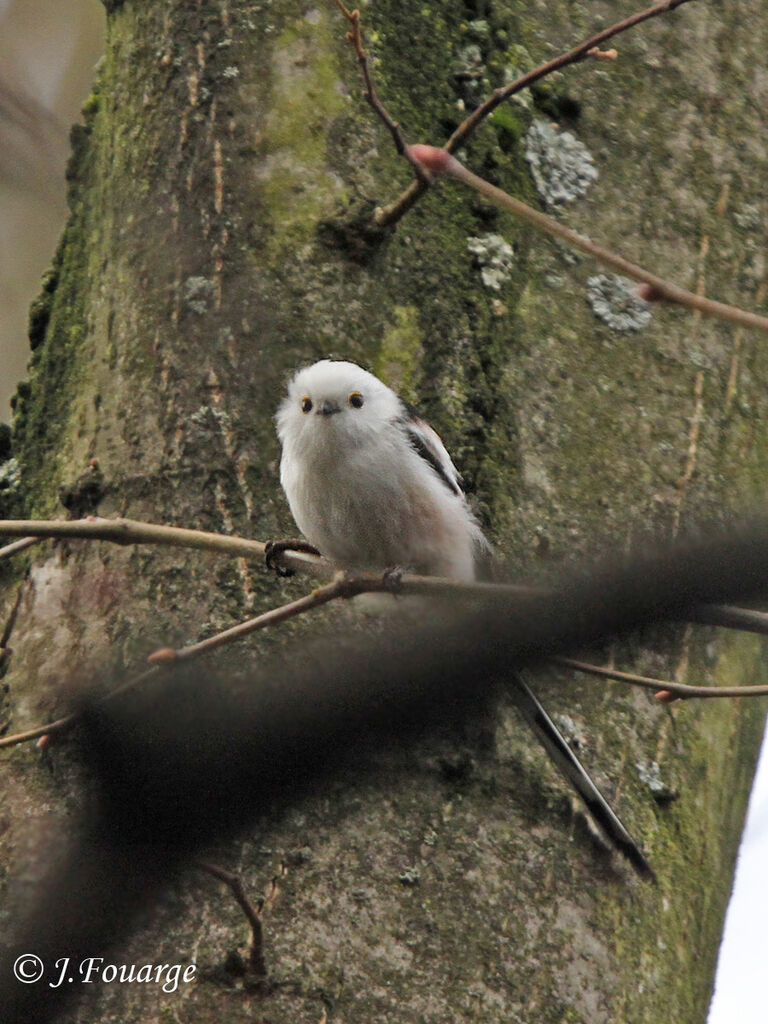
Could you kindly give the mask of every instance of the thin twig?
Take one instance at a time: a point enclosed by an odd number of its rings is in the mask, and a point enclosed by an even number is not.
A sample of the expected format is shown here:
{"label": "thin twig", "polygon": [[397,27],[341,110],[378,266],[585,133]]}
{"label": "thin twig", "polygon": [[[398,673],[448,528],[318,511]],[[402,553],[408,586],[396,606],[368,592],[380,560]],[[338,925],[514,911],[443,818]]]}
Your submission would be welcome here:
{"label": "thin twig", "polygon": [[[486,118],[501,104],[512,96],[554,72],[592,56],[592,52],[609,39],[643,22],[673,10],[690,0],[667,0],[621,21],[591,37],[572,49],[528,72],[505,87],[497,89],[458,126],[445,145],[447,152],[454,153]],[[375,214],[376,223],[382,227],[396,223],[413,205],[428,186],[420,180],[412,183],[398,198]]]}
{"label": "thin twig", "polygon": [[[165,667],[193,659],[260,630],[298,616],[337,599],[348,599],[364,593],[391,593],[400,589],[400,581],[393,582],[386,576],[375,578],[348,578],[338,573],[331,582],[296,600],[287,603],[196,643],[180,649],[162,648],[148,655],[149,668],[130,678],[104,696],[105,700],[125,693],[143,684],[160,673]],[[73,714],[34,729],[0,738],[0,749],[64,732],[76,722],[77,716]]]}
{"label": "thin twig", "polygon": [[29,536],[0,548],[0,559],[6,558],[39,542],[41,538]]}
{"label": "thin twig", "polygon": [[25,522],[29,525],[29,539],[47,537],[60,537],[102,539],[125,545],[140,543],[159,544],[213,550],[237,554],[250,554],[263,557],[265,545],[257,541],[191,529],[158,525],[125,518],[108,519],[95,516],[77,520],[0,520],[0,536],[23,535]]}
{"label": "thin twig", "polygon": [[24,590],[23,586],[19,586],[15,599],[11,607],[10,613],[0,636],[0,665],[3,652],[7,652],[10,639],[12,635],[23,598]]}
{"label": "thin twig", "polygon": [[[665,0],[602,31],[578,46],[528,73],[506,87],[495,90],[456,130],[442,149],[424,146],[407,146],[398,124],[390,116],[376,94],[362,41],[359,11],[350,12],[340,0],[335,1],[352,26],[348,37],[358,56],[366,86],[366,99],[392,134],[398,153],[404,154],[417,171],[417,179],[392,205],[377,211],[375,218],[379,226],[386,226],[398,220],[430,184],[430,174],[447,174],[461,181],[495,203],[547,234],[558,238],[596,258],[599,262],[644,285],[646,290],[645,297],[650,301],[667,301],[719,319],[768,332],[768,318],[688,291],[672,284],[538,211],[474,174],[450,156],[491,112],[512,95],[562,67],[593,57],[607,56],[598,47],[608,39],[640,23],[673,10],[691,0]],[[435,156],[430,160],[427,151],[443,154],[441,162]]]}
{"label": "thin twig", "polygon": [[251,930],[251,945],[249,953],[249,961],[254,973],[258,979],[266,980],[268,973],[264,952],[263,931],[261,917],[264,901],[260,901],[258,910],[252,904],[246,893],[240,876],[216,865],[205,861],[197,861],[197,867],[225,883],[229,888],[249,923]]}
{"label": "thin twig", "polygon": [[[32,534],[35,538],[50,537],[105,540],[121,544],[145,543],[184,547],[252,557],[262,561],[266,547],[264,542],[240,537],[154,524],[128,519],[89,519],[60,521],[0,520],[0,536]],[[405,573],[397,578],[397,591],[404,594],[458,598],[500,596],[527,598],[546,596],[549,592],[547,588],[522,584],[489,582],[463,582],[444,578]],[[707,605],[691,610],[687,617],[692,621],[768,635],[768,614],[726,605]],[[327,576],[337,571],[335,566],[324,558],[297,551],[284,551],[275,556],[276,563],[318,576]],[[393,590],[392,582],[376,573],[348,579],[345,586],[356,594]],[[264,614],[269,616],[279,608]]]}
{"label": "thin twig", "polygon": [[[264,560],[266,545],[262,542],[237,536],[224,535],[210,532],[148,523],[125,518],[108,519],[97,517],[75,520],[0,520],[0,536],[24,536],[29,541],[47,537],[100,540],[126,545],[138,543],[181,547],[243,556]],[[327,576],[334,569],[326,560],[300,552],[286,551],[276,556],[275,561],[279,565]]]}
{"label": "thin twig", "polygon": [[569,65],[580,62],[590,57],[599,56],[599,46],[609,39],[641,23],[671,11],[691,0],[663,0],[665,1],[627,18],[599,32],[579,45],[525,74],[505,87],[497,89],[458,126],[445,145],[448,152],[454,153],[486,118],[500,105],[513,95],[532,85],[541,79]]}
{"label": "thin twig", "polygon": [[[150,661],[155,664],[190,660],[257,631],[295,617],[339,598],[349,598],[372,590],[372,581],[364,578],[350,579],[339,573],[329,584],[317,588],[305,596],[268,611],[194,644],[178,650],[168,649],[161,650],[150,656]],[[380,592],[393,588],[380,579],[379,584],[375,589]]]}
{"label": "thin twig", "polygon": [[360,12],[356,10],[350,12],[341,0],[334,0],[351,27],[346,37],[354,49],[360,65],[366,89],[365,98],[392,136],[396,151],[410,162],[418,181],[427,187],[430,180],[423,167],[410,156],[407,144],[399,125],[390,115],[379,98],[374,86],[367,53],[364,49],[360,24]]}
{"label": "thin twig", "polygon": [[[149,667],[105,695],[107,699],[129,691],[159,674],[165,666],[192,659],[257,631],[283,622],[338,599],[346,599],[366,593],[400,593],[414,595],[464,597],[513,596],[521,598],[543,597],[550,593],[549,589],[527,585],[453,581],[449,579],[408,574],[363,575],[351,578],[337,572],[330,582],[299,598],[184,648],[165,648],[155,651],[148,657]],[[35,537],[77,537],[83,539],[104,539],[123,544],[142,542],[263,556],[266,545],[258,541],[124,519],[106,520],[93,519],[70,521],[0,521],[0,534],[37,532]],[[768,614],[726,605],[708,605],[695,608],[688,615],[689,620],[768,635]],[[687,696],[756,696],[764,693],[760,687],[730,687],[719,693],[717,688],[688,687],[659,680],[647,680],[647,686]],[[72,714],[33,729],[0,738],[0,749],[64,732],[76,722],[77,716]],[[292,566],[314,572],[329,572],[333,567],[324,559],[301,552],[281,552],[278,559],[290,559]],[[628,673],[615,673],[609,677],[629,682],[642,678]],[[592,667],[594,674],[608,675],[608,670]],[[576,662],[561,658],[561,663],[576,666]]]}
{"label": "thin twig", "polygon": [[35,740],[39,740],[44,736],[60,734],[73,725],[77,716],[69,715],[62,718],[20,733],[14,734],[0,738],[0,749],[7,748]]}
{"label": "thin twig", "polygon": [[667,301],[719,319],[768,332],[768,317],[707,298],[678,287],[572,230],[553,218],[525,204],[467,169],[447,151],[424,145],[411,146],[412,155],[423,161],[432,174],[451,176],[544,233],[561,239],[573,247],[592,256],[601,263],[649,287],[649,297],[656,301]]}
{"label": "thin twig", "polygon": [[698,606],[690,615],[689,619],[693,622],[727,628],[764,635],[768,635],[768,615],[764,612],[727,605]]}
{"label": "thin twig", "polygon": [[[393,585],[387,577],[347,579],[340,575],[324,587],[316,588],[310,594],[264,613],[197,643],[181,649],[165,648],[159,649],[149,656],[150,667],[105,695],[106,700],[133,689],[159,674],[165,666],[194,658],[259,630],[297,616],[335,600],[373,592],[393,592]],[[768,687],[756,686],[717,688],[713,687],[694,687],[608,669],[563,657],[553,657],[548,660],[586,673],[629,683],[658,691],[666,691],[680,697],[759,696],[768,694]],[[34,729],[0,738],[0,749],[64,732],[76,722],[77,716],[73,714]],[[734,624],[759,613],[723,605],[701,606],[701,621],[743,629],[747,627]],[[513,588],[516,593],[527,596],[540,595],[546,591],[521,586]],[[753,622],[751,631],[768,634],[768,622],[759,623]],[[466,584],[466,588],[507,589],[494,584]],[[718,611],[731,622],[716,622]],[[417,578],[427,583],[430,577]]]}
{"label": "thin twig", "polygon": [[667,692],[681,699],[762,696],[768,695],[768,685],[758,684],[751,686],[714,687],[689,685],[637,675],[591,664],[565,657],[557,656],[547,659],[556,664],[574,669],[579,672],[617,681],[658,692]]}
{"label": "thin twig", "polygon": [[[0,520],[0,535],[32,535],[37,538],[46,537],[103,540],[124,545],[141,543],[174,546],[249,557],[263,563],[266,547],[264,542],[236,536],[154,524],[124,518],[108,519],[92,518],[77,520]],[[482,596],[487,593],[528,595],[542,591],[514,584],[468,583],[414,574],[403,574],[398,581],[398,590],[403,593],[454,596]],[[338,568],[324,558],[299,551],[288,550],[275,555],[276,564],[327,578]],[[381,575],[373,574],[355,577],[354,586],[372,592],[391,589],[392,584],[383,582]]]}

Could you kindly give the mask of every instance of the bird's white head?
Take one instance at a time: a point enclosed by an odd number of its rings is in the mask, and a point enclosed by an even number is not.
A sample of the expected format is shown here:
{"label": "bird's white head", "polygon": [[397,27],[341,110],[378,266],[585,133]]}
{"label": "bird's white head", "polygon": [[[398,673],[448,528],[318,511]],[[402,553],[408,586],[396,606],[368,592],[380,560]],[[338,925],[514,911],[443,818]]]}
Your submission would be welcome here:
{"label": "bird's white head", "polygon": [[299,371],[290,382],[287,395],[277,413],[278,434],[283,445],[305,449],[337,447],[345,443],[362,444],[366,438],[376,434],[385,424],[404,414],[404,407],[395,393],[374,376],[355,364],[345,361],[323,360]]}

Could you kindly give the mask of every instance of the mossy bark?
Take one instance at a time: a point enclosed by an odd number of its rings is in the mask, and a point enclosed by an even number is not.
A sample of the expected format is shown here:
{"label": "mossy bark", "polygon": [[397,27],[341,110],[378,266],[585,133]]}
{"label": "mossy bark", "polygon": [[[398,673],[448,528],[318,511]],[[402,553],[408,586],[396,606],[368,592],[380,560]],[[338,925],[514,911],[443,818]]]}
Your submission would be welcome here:
{"label": "mossy bark", "polygon": [[[765,486],[768,408],[766,347],[761,338],[672,310],[654,310],[653,325],[636,335],[617,333],[592,318],[584,283],[594,270],[456,187],[435,187],[394,231],[377,232],[370,214],[409,179],[362,99],[358,72],[335,7],[284,0],[130,0],[111,4],[106,55],[75,142],[70,174],[71,219],[33,319],[35,350],[29,379],[16,398],[14,446],[26,514],[53,515],[60,487],[75,501],[91,458],[100,464],[98,512],[273,538],[294,532],[278,483],[273,414],[288,370],[328,353],[362,362],[420,404],[451,449],[489,534],[520,575],[748,508]],[[283,861],[289,868],[265,920],[273,993],[253,994],[220,965],[248,940],[244,921],[226,895],[193,877],[116,956],[116,962],[171,963],[195,957],[202,980],[172,995],[148,986],[107,986],[84,1002],[75,1019],[282,1021],[344,1021],[702,1022],[764,713],[758,703],[715,702],[662,709],[646,697],[552,673],[537,684],[549,707],[574,721],[586,760],[646,849],[659,877],[658,887],[645,886],[603,854],[510,709],[499,708],[490,747],[475,736],[388,756],[366,780],[336,780],[320,798],[255,825],[239,847],[216,851],[256,891]],[[621,39],[618,63],[580,65],[551,80],[528,105],[509,105],[479,131],[464,154],[468,164],[516,194],[537,201],[523,153],[525,131],[533,116],[565,119],[593,153],[601,175],[585,198],[559,212],[569,223],[682,284],[755,308],[764,303],[765,175],[763,63],[768,12],[758,0],[728,6],[690,5]],[[59,543],[41,548],[5,580],[1,612],[22,592],[7,673],[7,725],[13,732],[45,721],[85,675],[209,633],[306,587],[306,581],[279,583],[256,567],[184,552]],[[418,7],[381,0],[363,11],[381,95],[412,140],[441,141],[460,117],[456,102],[547,56],[626,13],[610,3],[433,0]],[[18,875],[53,804],[62,823],[74,791],[63,746],[45,763],[28,747],[5,756],[2,861],[11,905],[23,900],[30,878]],[[647,673],[721,682],[757,680],[763,672],[758,641],[698,628],[661,631],[609,653]],[[498,291],[484,286],[467,240],[500,233],[515,249],[513,269]],[[655,762],[677,800],[658,804],[637,769]],[[263,642],[284,643],[289,629]]]}

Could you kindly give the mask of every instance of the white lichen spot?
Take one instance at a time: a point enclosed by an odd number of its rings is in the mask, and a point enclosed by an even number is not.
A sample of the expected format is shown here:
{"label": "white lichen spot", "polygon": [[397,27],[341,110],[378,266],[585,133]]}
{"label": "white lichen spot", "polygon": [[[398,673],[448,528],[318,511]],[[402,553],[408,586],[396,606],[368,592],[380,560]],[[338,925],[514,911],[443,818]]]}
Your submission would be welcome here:
{"label": "white lichen spot", "polygon": [[596,317],[608,325],[611,329],[621,332],[637,331],[646,327],[652,319],[649,304],[637,296],[635,283],[621,276],[600,274],[589,278],[586,285],[587,299]]}
{"label": "white lichen spot", "polygon": [[0,491],[12,492],[19,489],[21,482],[21,468],[16,458],[11,458],[0,464]]}
{"label": "white lichen spot", "polygon": [[510,278],[514,261],[514,248],[501,236],[494,233],[479,237],[472,237],[467,240],[468,251],[475,257],[475,261],[480,270],[483,283],[487,288],[499,291],[503,282]]}
{"label": "white lichen spot", "polygon": [[459,96],[470,109],[474,109],[478,105],[482,98],[486,84],[485,74],[486,70],[481,49],[476,43],[469,43],[459,49],[455,54],[452,67],[453,84]]}
{"label": "white lichen spot", "polygon": [[412,887],[418,885],[420,880],[420,872],[418,866],[410,866],[405,868],[405,870],[399,874],[398,879],[405,886]]}
{"label": "white lichen spot", "polygon": [[484,69],[484,64],[480,47],[474,43],[470,43],[457,51],[453,69],[454,77],[469,78],[478,78],[482,76]]}
{"label": "white lichen spot", "polygon": [[202,276],[191,276],[185,280],[183,287],[183,301],[188,308],[199,315],[204,315],[207,311],[209,298],[214,294],[214,283]]}
{"label": "white lichen spot", "polygon": [[650,791],[654,799],[659,803],[666,804],[676,799],[679,794],[677,790],[662,778],[661,771],[658,763],[654,761],[649,763],[636,762],[636,767],[640,780]]}
{"label": "white lichen spot", "polygon": [[235,79],[239,77],[240,73],[239,68],[235,66],[229,66],[224,69],[222,73],[222,77],[228,79]]}
{"label": "white lichen spot", "polygon": [[189,416],[188,423],[198,429],[204,431],[220,432],[224,433],[231,427],[231,419],[229,415],[225,410],[219,409],[209,405],[201,405],[196,411]]}
{"label": "white lichen spot", "polygon": [[[516,81],[527,71],[534,67],[535,63],[527,49],[519,44],[513,44],[507,48],[506,54],[509,64],[504,68],[502,85],[506,87]],[[517,104],[528,110],[533,109],[533,98],[529,89],[514,93],[508,100],[512,103]]]}
{"label": "white lichen spot", "polygon": [[528,131],[526,138],[526,155],[537,190],[547,204],[551,205],[572,201],[584,195],[590,186],[598,177],[598,171],[586,146],[570,132],[558,132],[554,126],[545,121],[534,121]]}
{"label": "white lichen spot", "polygon": [[491,31],[489,21],[482,19],[476,19],[468,22],[466,28],[469,35],[481,42],[489,41]]}
{"label": "white lichen spot", "polygon": [[745,203],[740,210],[735,210],[732,215],[734,220],[738,227],[745,231],[751,232],[755,232],[761,229],[763,222],[760,208],[757,203]]}
{"label": "white lichen spot", "polygon": [[567,715],[564,714],[555,716],[556,723],[569,746],[575,750],[581,750],[585,749],[587,745],[584,733],[574,719]]}

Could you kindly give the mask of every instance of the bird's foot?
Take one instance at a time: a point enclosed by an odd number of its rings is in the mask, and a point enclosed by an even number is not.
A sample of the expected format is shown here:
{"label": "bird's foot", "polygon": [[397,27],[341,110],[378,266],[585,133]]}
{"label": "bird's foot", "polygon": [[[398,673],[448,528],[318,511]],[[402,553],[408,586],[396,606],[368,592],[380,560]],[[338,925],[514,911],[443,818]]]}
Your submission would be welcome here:
{"label": "bird's foot", "polygon": [[265,546],[265,565],[279,576],[284,578],[291,577],[295,574],[294,570],[286,566],[279,564],[277,560],[282,553],[289,551],[305,553],[320,556],[320,551],[309,543],[299,540],[279,540],[277,541],[268,541]]}
{"label": "bird's foot", "polygon": [[404,569],[398,566],[394,566],[386,569],[382,575],[382,581],[386,591],[395,594],[401,593],[402,585],[402,578],[404,573]]}

